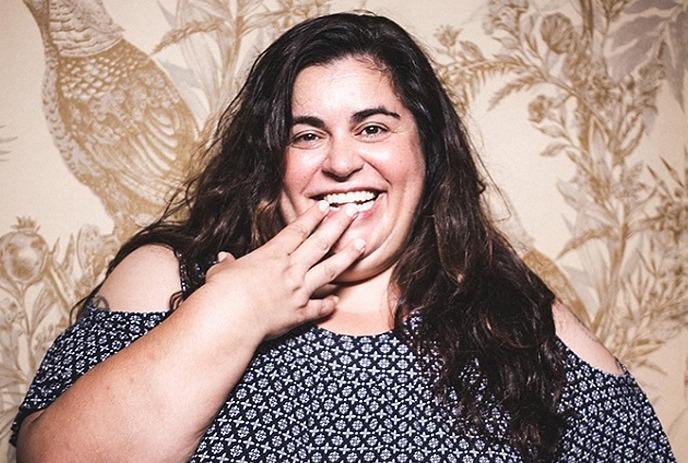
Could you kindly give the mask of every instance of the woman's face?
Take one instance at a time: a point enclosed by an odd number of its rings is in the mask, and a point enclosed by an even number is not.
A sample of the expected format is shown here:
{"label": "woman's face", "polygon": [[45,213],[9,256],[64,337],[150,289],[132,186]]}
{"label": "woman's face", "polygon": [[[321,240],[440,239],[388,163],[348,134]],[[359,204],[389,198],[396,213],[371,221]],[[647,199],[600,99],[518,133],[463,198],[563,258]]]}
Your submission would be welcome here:
{"label": "woman's face", "polygon": [[367,243],[363,257],[338,279],[351,282],[375,276],[395,263],[409,233],[415,212],[422,193],[425,167],[415,120],[396,94],[386,73],[376,68],[373,62],[364,58],[345,58],[325,65],[311,66],[300,72],[294,84],[290,141],[286,151],[286,163],[280,207],[286,221],[290,222],[319,200],[326,199],[335,209],[347,203],[356,203],[359,213],[333,248],[340,249],[355,238],[361,238]]}

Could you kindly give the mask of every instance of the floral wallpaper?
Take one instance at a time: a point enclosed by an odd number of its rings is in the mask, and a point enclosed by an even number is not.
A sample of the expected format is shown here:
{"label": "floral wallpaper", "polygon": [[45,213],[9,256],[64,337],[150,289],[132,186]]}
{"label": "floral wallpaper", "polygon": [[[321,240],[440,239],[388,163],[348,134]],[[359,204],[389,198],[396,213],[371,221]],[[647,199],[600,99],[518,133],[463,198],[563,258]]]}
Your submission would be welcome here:
{"label": "floral wallpaper", "polygon": [[100,280],[109,259],[126,237],[158,215],[175,186],[199,163],[192,157],[210,130],[217,115],[236,92],[254,56],[280,32],[307,17],[330,12],[363,9],[392,17],[413,33],[430,54],[460,113],[464,116],[493,181],[489,197],[495,216],[525,259],[641,382],[657,411],[680,461],[688,461],[688,222],[688,85],[688,0],[501,0],[479,1],[432,0],[421,5],[393,0],[177,0],[130,2],[90,0],[14,0],[2,5],[0,60],[5,71],[0,79],[0,180],[2,195],[0,222],[0,460],[14,461],[14,451],[7,443],[11,419],[48,345],[70,322],[70,308]]}

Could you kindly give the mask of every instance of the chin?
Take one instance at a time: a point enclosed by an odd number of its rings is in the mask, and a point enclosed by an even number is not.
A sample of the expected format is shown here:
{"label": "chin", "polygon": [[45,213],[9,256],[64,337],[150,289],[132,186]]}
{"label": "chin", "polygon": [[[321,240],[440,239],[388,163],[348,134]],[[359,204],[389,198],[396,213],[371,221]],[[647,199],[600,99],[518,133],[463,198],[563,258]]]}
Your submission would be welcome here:
{"label": "chin", "polygon": [[365,255],[337,277],[333,283],[340,283],[349,285],[367,281],[387,273],[394,267],[398,259],[390,260],[386,262],[379,262],[374,255]]}

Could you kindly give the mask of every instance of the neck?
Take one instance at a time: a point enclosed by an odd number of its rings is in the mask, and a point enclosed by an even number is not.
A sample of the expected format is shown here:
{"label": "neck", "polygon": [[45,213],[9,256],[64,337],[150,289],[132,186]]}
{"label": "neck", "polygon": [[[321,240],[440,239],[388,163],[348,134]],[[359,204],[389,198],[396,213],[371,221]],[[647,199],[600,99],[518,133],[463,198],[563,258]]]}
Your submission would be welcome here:
{"label": "neck", "polygon": [[394,315],[393,311],[396,304],[395,297],[390,297],[389,286],[392,272],[393,266],[368,280],[352,284],[338,285],[333,293],[340,298],[335,311],[330,317],[318,323],[321,327],[338,333],[354,335],[367,335],[380,333],[392,329],[394,322]]}

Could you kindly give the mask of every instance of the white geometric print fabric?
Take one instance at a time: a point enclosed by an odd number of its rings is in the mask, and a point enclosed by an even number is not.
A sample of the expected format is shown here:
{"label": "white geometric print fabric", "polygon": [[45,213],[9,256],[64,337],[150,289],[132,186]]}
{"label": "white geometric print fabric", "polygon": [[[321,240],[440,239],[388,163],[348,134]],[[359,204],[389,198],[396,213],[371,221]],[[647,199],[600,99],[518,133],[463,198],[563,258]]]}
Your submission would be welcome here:
{"label": "white geometric print fabric", "polygon": [[[306,326],[263,345],[206,432],[191,462],[343,462],[418,462],[505,463],[520,462],[521,458],[502,438],[506,428],[506,418],[497,403],[490,403],[487,425],[489,436],[480,433],[451,413],[433,397],[430,374],[423,373],[417,354],[391,332],[370,336],[350,336],[333,333],[315,326]],[[666,437],[649,402],[628,372],[619,377],[596,370],[561,344],[566,360],[566,382],[559,409],[572,411],[560,448],[559,462],[674,462]],[[79,321],[58,338],[48,352],[28,392],[13,428],[13,443],[21,419],[33,410],[45,408],[90,368],[126,346],[161,322],[167,314],[161,312],[137,313],[107,311],[88,306]],[[471,364],[461,373],[471,375],[482,385],[476,364]]]}

